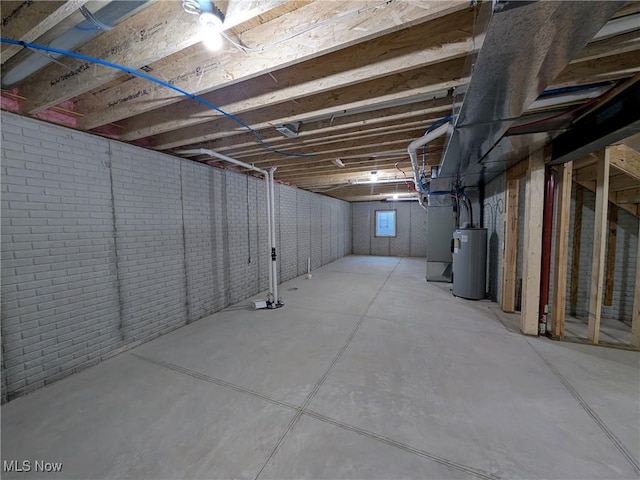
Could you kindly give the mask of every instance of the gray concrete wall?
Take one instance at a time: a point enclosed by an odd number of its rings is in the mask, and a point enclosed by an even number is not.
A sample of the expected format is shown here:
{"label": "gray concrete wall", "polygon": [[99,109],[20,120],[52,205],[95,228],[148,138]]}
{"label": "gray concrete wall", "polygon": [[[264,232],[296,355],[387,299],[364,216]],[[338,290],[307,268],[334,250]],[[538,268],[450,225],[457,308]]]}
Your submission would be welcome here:
{"label": "gray concrete wall", "polygon": [[[353,245],[352,250],[354,254],[367,255],[394,256],[409,256],[424,257],[426,253],[426,213],[417,202],[358,202],[352,204],[352,239]],[[375,210],[392,210],[396,209],[397,229],[397,237],[375,237]]]}
{"label": "gray concrete wall", "polygon": [[[263,180],[214,168],[4,112],[2,116],[2,401],[10,399],[41,387],[257,293],[268,288],[268,266],[266,210]],[[345,202],[280,185],[276,185],[276,217],[281,221],[276,231],[279,250],[280,278],[283,282],[307,271],[307,258],[312,255],[314,268],[351,253],[351,205]]]}
{"label": "gray concrete wall", "polygon": [[491,300],[501,303],[502,297],[502,287],[504,244],[504,235],[505,181],[505,175],[503,174],[494,179],[485,186],[485,198],[482,206],[483,210],[484,228],[487,228],[487,290],[488,296]]}

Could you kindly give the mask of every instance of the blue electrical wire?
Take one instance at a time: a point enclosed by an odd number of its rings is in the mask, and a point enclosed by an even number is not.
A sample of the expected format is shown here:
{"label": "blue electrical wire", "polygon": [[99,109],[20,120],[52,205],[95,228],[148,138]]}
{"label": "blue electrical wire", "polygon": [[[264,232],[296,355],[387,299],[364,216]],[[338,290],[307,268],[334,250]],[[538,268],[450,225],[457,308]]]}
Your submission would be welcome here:
{"label": "blue electrical wire", "polygon": [[167,82],[147,74],[138,71],[134,69],[86,55],[55,48],[38,44],[0,37],[0,43],[5,43],[67,56],[81,60],[102,65],[119,70],[155,83],[167,88],[171,89],[197,102],[222,114],[231,120],[237,123],[249,131],[260,143],[264,148],[274,153],[285,156],[306,158],[315,157],[315,154],[297,154],[280,151],[268,145],[256,131],[247,124],[234,115],[227,112],[198,96],[173,85]]}

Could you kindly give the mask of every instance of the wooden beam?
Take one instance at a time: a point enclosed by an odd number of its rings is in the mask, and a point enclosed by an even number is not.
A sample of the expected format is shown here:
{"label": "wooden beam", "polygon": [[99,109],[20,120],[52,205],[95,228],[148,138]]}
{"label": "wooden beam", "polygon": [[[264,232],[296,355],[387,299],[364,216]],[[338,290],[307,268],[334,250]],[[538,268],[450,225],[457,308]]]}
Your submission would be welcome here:
{"label": "wooden beam", "polygon": [[609,146],[610,152],[611,166],[614,167],[637,180],[640,181],[640,153],[624,144]]}
{"label": "wooden beam", "polygon": [[[638,193],[632,190],[625,194],[626,190],[619,192],[609,192],[609,202],[616,205],[620,208],[635,216],[640,216],[638,208],[638,203],[636,203]],[[584,181],[576,180],[576,183],[589,190],[595,192],[596,190],[596,181]],[[627,203],[630,199],[634,203]],[[621,193],[620,198],[618,198],[618,193]]]}
{"label": "wooden beam", "polygon": [[605,283],[604,305],[611,306],[613,302],[614,279],[615,275],[616,246],[617,234],[617,227],[618,209],[617,205],[613,204],[609,208],[608,235],[607,245],[606,264],[605,273],[606,271]]}
{"label": "wooden beam", "polygon": [[636,261],[635,286],[634,303],[632,319],[631,342],[635,347],[640,347],[640,220],[639,223],[639,230],[637,238]]}
{"label": "wooden beam", "polygon": [[583,205],[584,191],[582,185],[576,185],[576,192],[574,231],[572,249],[571,287],[570,296],[571,315],[576,315],[578,296],[579,276],[580,254],[582,227]]}
{"label": "wooden beam", "polygon": [[528,166],[528,159],[524,159],[512,166],[506,171],[506,177],[507,181],[512,180],[516,180],[525,177],[527,172]]}
{"label": "wooden beam", "polygon": [[598,60],[603,57],[636,51],[640,48],[640,36],[636,30],[629,33],[618,35],[602,40],[589,43],[570,63],[578,63],[590,60]]}
{"label": "wooden beam", "polygon": [[[253,128],[258,129],[282,123],[288,123],[310,117],[329,116],[334,113],[352,109],[368,108],[372,109],[393,102],[409,102],[418,99],[424,101],[429,96],[456,86],[462,85],[464,81],[461,77],[465,63],[464,58],[458,58],[444,63],[364,82],[355,87],[347,87],[324,93],[298,99],[293,102],[285,102],[274,106],[250,111],[241,116],[242,120]],[[153,137],[155,149],[164,150],[220,138],[219,132],[238,127],[236,123],[227,118],[216,120],[179,129]]]}
{"label": "wooden beam", "polygon": [[552,301],[552,328],[551,332],[554,337],[564,337],[564,332],[566,305],[566,291],[568,263],[568,243],[570,223],[570,215],[572,179],[572,161],[561,165],[557,185],[557,207],[554,267],[554,289]]}
{"label": "wooden beam", "polygon": [[[371,10],[371,3],[360,0],[349,0],[342,2],[321,2],[317,1],[243,33],[242,41],[251,46],[263,46],[266,39],[278,39],[274,32],[294,32],[313,21],[329,16],[337,20],[300,34],[293,41],[247,55],[229,47],[212,59],[210,52],[190,50],[179,55],[179,59],[168,58],[158,70],[163,78],[167,79],[176,86],[195,94],[201,94],[297,64],[405,28],[425,22],[468,8],[468,2],[461,0],[428,0],[414,3],[402,2],[392,2]],[[79,102],[78,110],[85,114],[85,119],[79,123],[80,128],[88,129],[103,124],[110,123],[183,100],[181,95],[158,85],[150,85],[146,80],[136,78],[122,85],[106,89]],[[130,101],[113,104],[113,98],[133,98]],[[135,99],[136,92],[148,90],[149,94]],[[185,57],[193,68],[187,71],[183,68]]]}
{"label": "wooden beam", "polygon": [[[136,15],[129,18],[112,30],[103,33],[78,49],[78,53],[134,68],[139,68],[196,43],[199,41],[198,31],[199,25],[193,16],[186,13],[179,2],[164,2],[160,1],[148,7]],[[61,59],[68,67],[57,64],[52,64],[20,85],[20,94],[25,97],[23,107],[25,111],[33,114],[97,87],[123,74],[121,71],[89,62],[66,58]],[[110,101],[119,101],[117,95]],[[147,92],[137,96],[146,97]],[[140,91],[148,92],[148,87]]]}
{"label": "wooden beam", "polygon": [[[348,115],[336,116],[303,124],[298,137],[291,141],[313,137],[332,136],[336,133],[355,131],[363,131],[377,128],[381,126],[409,123],[422,120],[426,126],[431,122],[446,115],[451,109],[451,99],[447,97],[431,100],[423,104],[411,104]],[[259,145],[255,136],[249,133],[238,133],[232,132],[228,135],[209,142],[202,146],[218,151],[233,151],[248,147],[255,147]],[[258,132],[264,140],[272,146],[276,146],[282,141],[288,141],[275,128],[269,127]]]}
{"label": "wooden beam", "polygon": [[520,181],[517,177],[516,179],[507,180],[506,195],[506,206],[504,214],[505,231],[502,292],[502,310],[509,313],[515,312],[516,294],[517,271],[518,233],[518,223],[519,189]]}
{"label": "wooden beam", "polygon": [[[271,76],[265,75],[204,94],[203,99],[236,115],[260,108],[264,108],[289,100],[327,92],[384,76],[399,73],[467,55],[472,49],[472,33],[473,13],[470,9],[447,17],[406,29],[275,72]],[[158,134],[212,120],[218,113],[189,99],[155,110],[149,115],[141,115],[119,122],[125,133],[120,137],[124,140],[130,140]],[[82,126],[91,127],[102,122],[97,114],[95,121],[85,118]],[[450,29],[455,19],[460,28]],[[462,27],[468,24],[468,30]]]}
{"label": "wooden beam", "polygon": [[588,339],[596,345],[599,341],[600,321],[602,306],[606,243],[609,165],[610,154],[608,148],[600,152],[600,156],[596,192],[593,247],[592,254],[592,265],[588,321]]}
{"label": "wooden beam", "polygon": [[640,203],[640,188],[619,191],[614,194],[615,203],[620,204],[635,204]]}
{"label": "wooden beam", "polygon": [[610,194],[625,190],[634,189],[640,188],[640,181],[626,174],[622,174],[614,176],[614,172],[620,172],[611,166],[609,188]]}
{"label": "wooden beam", "polygon": [[[2,37],[28,42],[32,42],[72,14],[89,0],[49,1],[23,1],[2,2]],[[4,63],[20,51],[22,47],[15,45],[1,44],[1,62]]]}
{"label": "wooden beam", "polygon": [[635,51],[605,57],[601,58],[597,61],[589,60],[567,65],[567,67],[558,75],[549,88],[558,88],[566,86],[583,85],[596,82],[611,80],[615,80],[631,76],[640,71],[640,55]]}
{"label": "wooden beam", "polygon": [[524,229],[523,270],[521,325],[520,326],[522,333],[529,335],[538,335],[540,287],[541,269],[543,208],[545,169],[545,153],[542,148],[529,154],[529,166],[526,179],[526,185]]}

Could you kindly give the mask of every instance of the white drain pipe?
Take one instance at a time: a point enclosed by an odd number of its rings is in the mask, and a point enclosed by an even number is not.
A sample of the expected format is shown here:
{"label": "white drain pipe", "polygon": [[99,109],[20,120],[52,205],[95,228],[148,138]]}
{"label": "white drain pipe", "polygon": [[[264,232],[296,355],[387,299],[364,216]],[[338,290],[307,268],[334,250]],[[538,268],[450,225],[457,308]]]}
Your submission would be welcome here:
{"label": "white drain pipe", "polygon": [[284,305],[279,298],[277,289],[278,285],[277,275],[275,225],[275,206],[274,175],[276,167],[272,167],[269,171],[265,170],[208,149],[201,148],[195,149],[177,151],[178,154],[198,154],[211,156],[259,173],[263,175],[266,183],[265,187],[266,195],[268,238],[268,251],[271,258],[269,265],[269,297],[267,302],[268,308],[277,308]]}
{"label": "white drain pipe", "polygon": [[277,265],[276,247],[275,216],[275,187],[274,174],[276,170],[276,167],[272,167],[269,171],[269,178],[270,176],[268,187],[270,190],[270,196],[272,204],[270,214],[271,214],[270,223],[272,224],[271,235],[271,247],[270,251],[271,257],[271,272],[273,276],[273,301],[276,308],[283,305],[278,295],[278,288]]}
{"label": "white drain pipe", "polygon": [[[419,177],[417,153],[417,149],[429,143],[443,135],[448,133],[449,135],[453,130],[453,125],[449,122],[447,122],[421,137],[411,142],[407,150],[410,158],[414,175],[414,181],[416,188],[420,192],[419,184],[420,180]],[[422,195],[418,195],[419,202],[423,209],[427,210],[427,208],[422,199]]]}

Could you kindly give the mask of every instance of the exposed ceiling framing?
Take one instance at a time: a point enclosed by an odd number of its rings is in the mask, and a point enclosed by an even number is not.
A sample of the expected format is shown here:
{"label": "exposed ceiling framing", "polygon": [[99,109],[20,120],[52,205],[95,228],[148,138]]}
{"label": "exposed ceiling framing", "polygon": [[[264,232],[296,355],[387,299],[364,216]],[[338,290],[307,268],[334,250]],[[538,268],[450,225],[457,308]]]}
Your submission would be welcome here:
{"label": "exposed ceiling framing", "polygon": [[[77,48],[80,53],[143,71],[202,98],[232,114],[253,128],[270,146],[281,151],[315,155],[307,158],[284,156],[268,151],[243,127],[215,111],[160,85],[110,68],[63,57],[20,82],[2,90],[3,108],[170,153],[186,149],[207,148],[264,168],[277,165],[276,180],[351,201],[378,199],[409,192],[402,172],[410,173],[406,147],[437,119],[452,114],[454,89],[467,85],[479,7],[466,0],[343,0],[231,0],[215,3],[226,14],[224,26],[227,36],[256,51],[244,52],[225,41],[222,51],[210,52],[200,42],[197,18],[184,12],[181,0],[151,1],[119,24]],[[637,29],[590,41],[547,88],[571,87],[627,79],[640,72],[640,21]],[[35,43],[50,39],[82,5],[91,11],[107,2],[74,0],[68,1],[2,1],[2,36]],[[575,99],[555,105],[529,108],[520,122],[557,114],[576,105]],[[27,57],[20,47],[2,44],[3,73]],[[423,152],[425,165],[439,165],[446,143],[442,138]],[[625,174],[611,191],[623,200],[638,199],[636,192]],[[298,137],[288,138],[276,131],[276,125],[302,121]],[[622,18],[640,13],[640,2],[630,2],[613,17]],[[222,166],[218,160],[193,155],[190,159]],[[373,170],[381,183],[367,183]],[[582,178],[589,167],[585,166],[576,174]]]}

